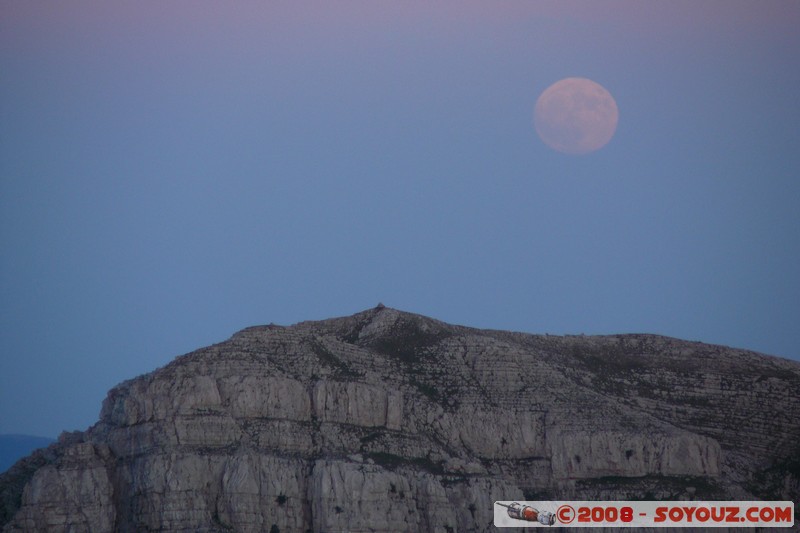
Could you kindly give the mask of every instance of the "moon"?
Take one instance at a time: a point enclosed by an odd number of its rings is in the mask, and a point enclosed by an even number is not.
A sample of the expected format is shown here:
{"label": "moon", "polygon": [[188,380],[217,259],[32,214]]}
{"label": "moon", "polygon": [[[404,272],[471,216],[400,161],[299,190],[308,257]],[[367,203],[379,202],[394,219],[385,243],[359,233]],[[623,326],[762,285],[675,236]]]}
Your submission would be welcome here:
{"label": "moon", "polygon": [[537,99],[534,110],[534,124],[537,132],[544,143],[553,149],[566,154],[585,154],[596,151],[606,145],[612,138],[616,130],[619,114],[615,100],[603,86],[589,79],[573,77],[560,80],[546,89]]}

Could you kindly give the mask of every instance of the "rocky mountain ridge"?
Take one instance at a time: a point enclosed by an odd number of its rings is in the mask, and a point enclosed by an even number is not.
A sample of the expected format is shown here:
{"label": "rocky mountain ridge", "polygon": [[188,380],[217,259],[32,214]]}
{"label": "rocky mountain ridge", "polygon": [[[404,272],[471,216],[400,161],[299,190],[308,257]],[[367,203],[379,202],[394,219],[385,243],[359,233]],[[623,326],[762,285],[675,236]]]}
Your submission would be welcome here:
{"label": "rocky mountain ridge", "polygon": [[114,387],[103,403],[99,422],[83,433],[63,435],[60,442],[19,463],[0,478],[0,523],[5,531],[184,531],[188,532],[491,531],[494,500],[571,499],[766,499],[797,500],[800,486],[800,363],[750,352],[650,335],[552,336],[472,329],[380,306],[351,316],[284,327],[271,325],[244,329],[226,341],[177,358],[169,365]]}
{"label": "rocky mountain ridge", "polygon": [[52,443],[54,439],[46,437],[18,434],[0,434],[0,473],[4,472],[21,458],[30,454],[33,450],[47,446]]}

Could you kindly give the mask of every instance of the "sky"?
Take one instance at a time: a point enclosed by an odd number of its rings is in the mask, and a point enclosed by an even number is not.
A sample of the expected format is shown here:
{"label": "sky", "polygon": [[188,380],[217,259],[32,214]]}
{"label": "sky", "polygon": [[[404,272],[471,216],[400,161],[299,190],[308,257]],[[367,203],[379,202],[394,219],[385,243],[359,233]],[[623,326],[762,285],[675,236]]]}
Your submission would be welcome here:
{"label": "sky", "polygon": [[[96,421],[105,393],[117,383],[163,366],[179,355],[226,339],[243,327],[346,316],[379,304],[469,326],[551,334],[652,333],[742,348],[800,360],[800,67],[800,4],[794,0],[558,1],[207,1],[135,2],[3,0],[0,11],[0,432],[55,436],[64,430],[84,430]],[[532,121],[535,100],[549,85],[568,77],[590,78],[611,92],[620,111],[616,134],[606,146],[588,155],[568,155],[552,150],[538,138]]]}

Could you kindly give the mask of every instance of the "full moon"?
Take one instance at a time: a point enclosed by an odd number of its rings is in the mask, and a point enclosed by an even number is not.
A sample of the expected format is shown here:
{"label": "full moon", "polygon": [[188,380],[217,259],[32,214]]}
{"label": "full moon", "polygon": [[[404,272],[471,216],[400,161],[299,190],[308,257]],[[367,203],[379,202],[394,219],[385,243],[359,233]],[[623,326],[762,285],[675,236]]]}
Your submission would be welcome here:
{"label": "full moon", "polygon": [[555,150],[568,154],[586,154],[599,149],[606,145],[614,135],[618,121],[618,109],[614,99],[606,89],[594,81],[583,78],[567,78],[557,82],[546,89],[536,101],[534,112],[534,122],[537,133],[544,143]]}

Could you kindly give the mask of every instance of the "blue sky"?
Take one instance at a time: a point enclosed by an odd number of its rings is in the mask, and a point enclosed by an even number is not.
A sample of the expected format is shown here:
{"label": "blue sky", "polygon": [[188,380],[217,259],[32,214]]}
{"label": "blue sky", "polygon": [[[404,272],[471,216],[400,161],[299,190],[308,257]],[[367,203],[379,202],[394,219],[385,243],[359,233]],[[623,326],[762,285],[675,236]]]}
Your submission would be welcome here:
{"label": "blue sky", "polygon": [[[799,359],[800,331],[800,126],[800,4],[794,1],[620,2],[411,2],[82,2],[54,3],[8,0],[0,6],[0,373],[0,432],[55,436],[62,430],[84,429],[95,421],[105,392],[116,383],[162,366],[178,355],[227,338],[245,326],[348,315],[380,303],[456,323],[537,333],[657,333]],[[606,147],[589,155],[571,156],[552,151],[537,138],[532,122],[533,105],[541,92],[555,81],[573,76],[590,78],[611,91],[621,112],[616,135]]]}

